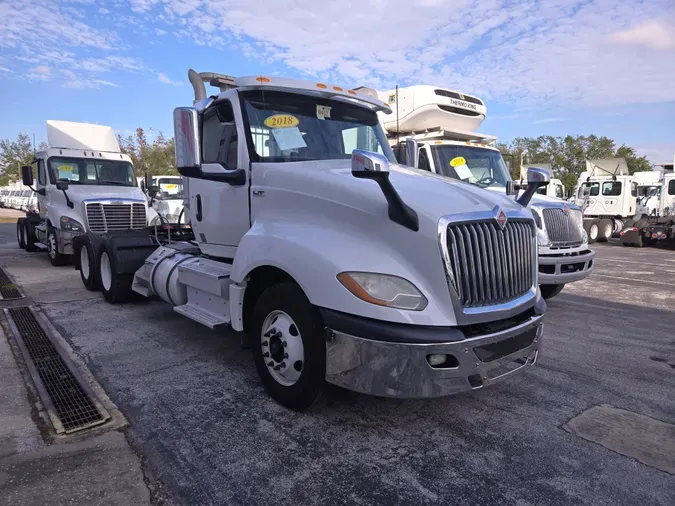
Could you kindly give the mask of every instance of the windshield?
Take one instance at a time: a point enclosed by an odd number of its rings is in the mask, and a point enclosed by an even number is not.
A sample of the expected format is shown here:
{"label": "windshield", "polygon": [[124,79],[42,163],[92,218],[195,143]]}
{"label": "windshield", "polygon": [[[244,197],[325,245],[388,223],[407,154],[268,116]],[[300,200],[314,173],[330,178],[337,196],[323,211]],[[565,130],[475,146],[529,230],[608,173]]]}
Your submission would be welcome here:
{"label": "windshield", "polygon": [[470,146],[440,145],[434,145],[432,149],[435,164],[444,175],[482,187],[505,187],[510,178],[509,174],[500,152],[494,150]]}
{"label": "windshield", "polygon": [[94,159],[53,157],[48,160],[52,180],[67,181],[72,184],[131,186],[137,186],[135,173],[131,163],[124,161]]}
{"label": "windshield", "polygon": [[350,159],[354,149],[361,149],[383,154],[391,163],[395,163],[395,159],[378,121],[376,113],[362,107],[319,97],[282,92],[256,90],[242,93],[253,146],[253,160],[263,162],[287,162],[317,160]]}

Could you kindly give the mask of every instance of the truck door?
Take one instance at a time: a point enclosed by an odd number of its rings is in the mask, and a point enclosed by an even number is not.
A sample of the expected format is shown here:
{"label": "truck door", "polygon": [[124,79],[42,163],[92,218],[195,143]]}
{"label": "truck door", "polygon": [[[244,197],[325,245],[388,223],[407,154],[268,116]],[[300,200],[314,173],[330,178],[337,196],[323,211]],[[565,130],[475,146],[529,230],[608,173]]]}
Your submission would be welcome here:
{"label": "truck door", "polygon": [[36,183],[38,210],[41,218],[46,219],[47,216],[49,193],[47,193],[48,179],[46,163],[43,158],[37,158],[37,172]]}
{"label": "truck door", "polygon": [[[205,253],[223,257],[233,257],[235,249],[242,237],[250,229],[249,208],[249,175],[247,169],[246,174],[247,181],[244,185],[234,186],[227,183],[190,178],[189,183],[189,197],[190,219],[201,248]],[[223,100],[206,111],[202,120],[202,171],[206,173],[220,173],[241,168],[248,168],[249,164],[240,108],[228,100]]]}

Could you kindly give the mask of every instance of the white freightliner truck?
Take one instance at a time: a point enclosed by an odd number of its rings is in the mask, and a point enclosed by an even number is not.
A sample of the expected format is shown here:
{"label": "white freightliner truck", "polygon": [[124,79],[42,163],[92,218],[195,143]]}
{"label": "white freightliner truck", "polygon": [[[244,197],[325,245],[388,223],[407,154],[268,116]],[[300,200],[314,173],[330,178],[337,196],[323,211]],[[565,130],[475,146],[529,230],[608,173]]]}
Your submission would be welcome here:
{"label": "white freightliner truck", "polygon": [[112,128],[100,125],[50,120],[47,124],[48,148],[35,154],[36,178],[32,166],[22,166],[23,184],[32,188],[34,181],[38,204],[38,212],[31,211],[17,221],[17,236],[20,246],[30,251],[37,251],[40,243],[46,247],[52,265],[65,265],[74,253],[73,238],[86,233],[99,234],[114,231],[147,228],[147,202],[143,193],[137,185],[134,170],[129,157],[121,152]]}
{"label": "white freightliner truck", "polygon": [[[379,97],[390,105],[395,112],[392,116],[380,116],[390,142],[401,162],[427,172],[466,182],[474,186],[513,196],[514,184],[498,149],[493,146],[496,137],[475,132],[484,119],[487,111],[482,99],[452,90],[423,85],[419,85],[378,93]],[[595,253],[588,246],[588,239],[582,225],[582,211],[579,206],[537,193],[531,199],[530,207],[533,211],[537,227],[539,266],[538,279],[543,297],[550,298],[560,293],[565,284],[586,278],[592,272]],[[417,156],[411,159],[407,157],[407,152],[416,152]],[[471,186],[463,184],[456,188],[469,190]]]}
{"label": "white freightliner truck", "polygon": [[635,173],[637,178],[650,188],[654,185],[653,178],[658,177],[657,186],[660,190],[656,206],[651,214],[641,216],[640,219],[626,227],[620,234],[623,246],[636,246],[641,247],[653,244],[661,240],[675,240],[675,155],[672,163],[659,164],[662,170],[649,173]]}
{"label": "white freightliner truck", "polygon": [[[101,291],[109,302],[124,301],[135,295],[156,296],[170,304],[175,311],[212,329],[230,325],[248,336],[258,374],[270,395],[284,406],[300,410],[310,406],[326,382],[373,395],[396,397],[435,397],[486,386],[531,366],[538,357],[545,304],[537,288],[536,227],[530,211],[523,205],[548,178],[544,171],[530,170],[531,183],[519,203],[507,197],[397,165],[377,117],[377,111],[390,111],[387,105],[361,91],[326,84],[274,77],[234,77],[189,71],[195,94],[194,106],[174,110],[177,170],[182,174],[194,240],[178,240],[170,227],[163,236],[149,230],[84,236],[76,241],[76,248],[97,248]],[[205,81],[221,90],[207,98]]]}

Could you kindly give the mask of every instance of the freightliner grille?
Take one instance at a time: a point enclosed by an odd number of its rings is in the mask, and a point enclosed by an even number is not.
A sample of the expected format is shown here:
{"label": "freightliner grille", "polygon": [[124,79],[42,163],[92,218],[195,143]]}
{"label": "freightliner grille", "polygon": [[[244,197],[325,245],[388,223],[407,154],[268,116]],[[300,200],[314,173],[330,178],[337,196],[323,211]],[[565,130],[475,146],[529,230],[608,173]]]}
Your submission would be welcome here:
{"label": "freightliner grille", "polygon": [[533,223],[526,221],[508,220],[503,230],[494,220],[447,225],[447,246],[455,284],[460,301],[465,308],[500,304],[515,299],[529,291],[534,283],[535,240]]}
{"label": "freightliner grille", "polygon": [[115,230],[119,230],[138,229],[146,227],[146,213],[145,206],[141,203],[119,204],[95,203],[88,203],[86,206],[86,213],[89,229],[93,232],[102,233]]}
{"label": "freightliner grille", "polygon": [[581,211],[577,209],[569,209],[566,214],[561,208],[545,208],[542,212],[547,233],[553,245],[558,247],[563,246],[571,247],[580,245],[582,241],[583,220]]}

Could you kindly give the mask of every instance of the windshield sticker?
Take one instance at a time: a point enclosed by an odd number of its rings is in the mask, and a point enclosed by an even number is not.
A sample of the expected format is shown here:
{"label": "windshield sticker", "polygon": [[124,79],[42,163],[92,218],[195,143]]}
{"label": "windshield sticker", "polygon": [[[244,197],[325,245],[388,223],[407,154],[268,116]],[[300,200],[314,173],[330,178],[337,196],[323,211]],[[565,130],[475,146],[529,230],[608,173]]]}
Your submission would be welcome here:
{"label": "windshield sticker", "polygon": [[280,150],[284,151],[289,150],[303,148],[307,147],[301,133],[297,127],[290,127],[288,128],[276,128],[271,131],[274,138]]}
{"label": "windshield sticker", "polygon": [[331,108],[332,107],[328,106],[316,105],[317,109],[316,114],[317,112],[317,118],[321,120],[325,120],[326,118],[330,118]]}
{"label": "windshield sticker", "polygon": [[61,179],[71,179],[73,176],[73,167],[69,165],[62,165],[58,166],[58,178]]}
{"label": "windshield sticker", "polygon": [[299,123],[299,119],[293,115],[287,114],[277,114],[269,117],[265,119],[264,123],[267,127],[275,129],[278,128],[285,128],[296,127]]}
{"label": "windshield sticker", "polygon": [[466,165],[466,159],[460,156],[461,157],[456,157],[454,158],[449,162],[452,167],[457,167],[462,165]]}
{"label": "windshield sticker", "polygon": [[390,94],[388,98],[388,103],[391,104],[395,103],[396,101],[396,95],[394,94]]}

